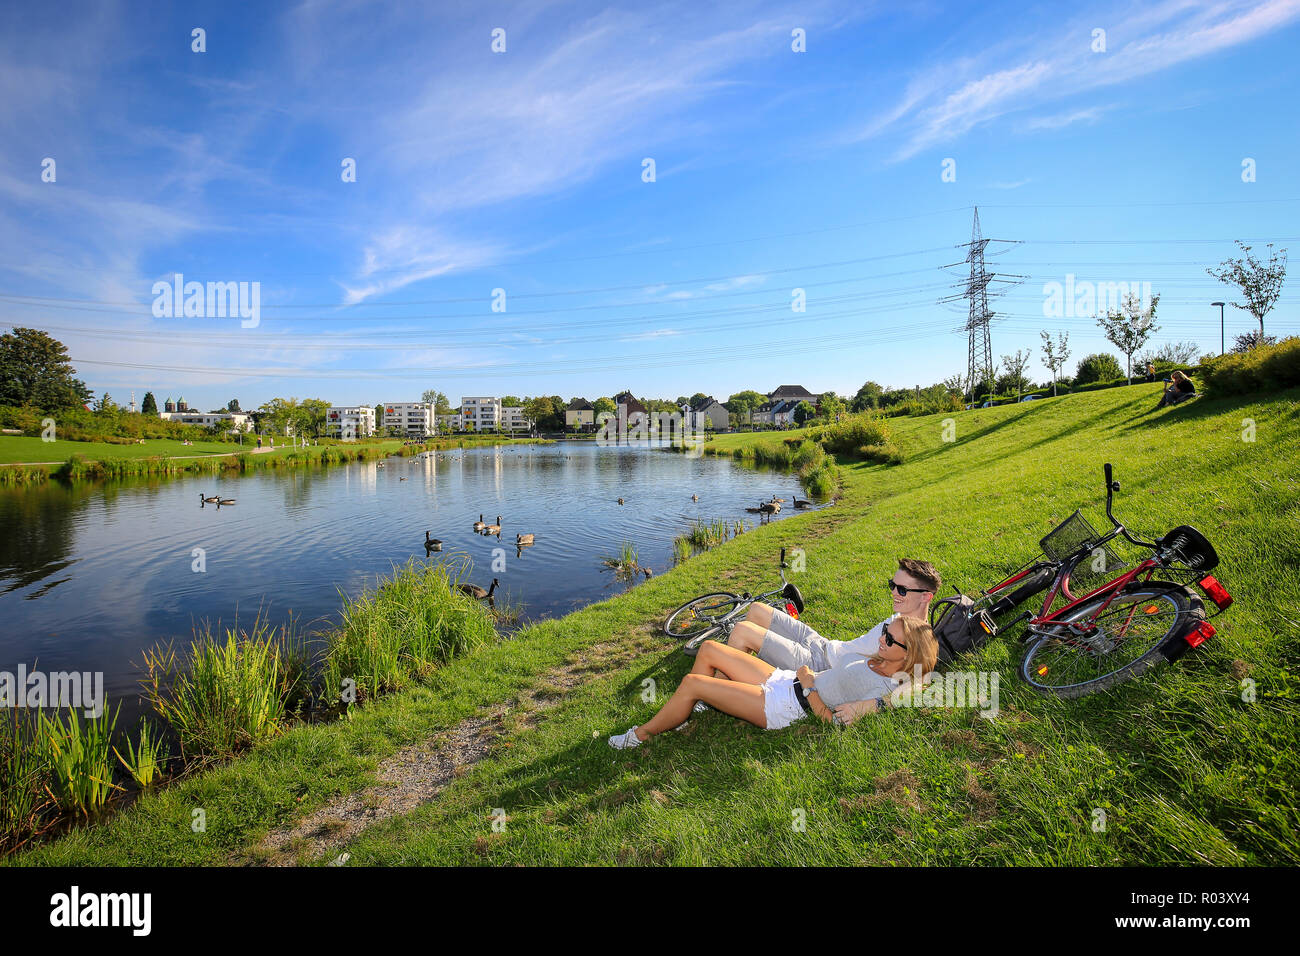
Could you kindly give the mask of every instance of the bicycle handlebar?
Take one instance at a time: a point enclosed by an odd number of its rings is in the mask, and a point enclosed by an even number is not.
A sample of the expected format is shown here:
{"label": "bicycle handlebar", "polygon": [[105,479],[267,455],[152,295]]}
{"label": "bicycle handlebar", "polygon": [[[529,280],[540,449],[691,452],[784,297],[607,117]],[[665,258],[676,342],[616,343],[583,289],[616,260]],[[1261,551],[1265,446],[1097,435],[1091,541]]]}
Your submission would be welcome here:
{"label": "bicycle handlebar", "polygon": [[1111,463],[1104,463],[1104,474],[1106,485],[1106,513],[1113,526],[1131,543],[1139,546],[1158,550],[1158,545],[1154,542],[1149,542],[1136,538],[1124,527],[1122,523],[1113,516],[1112,509],[1113,492],[1120,490],[1120,483],[1113,480],[1113,469]]}

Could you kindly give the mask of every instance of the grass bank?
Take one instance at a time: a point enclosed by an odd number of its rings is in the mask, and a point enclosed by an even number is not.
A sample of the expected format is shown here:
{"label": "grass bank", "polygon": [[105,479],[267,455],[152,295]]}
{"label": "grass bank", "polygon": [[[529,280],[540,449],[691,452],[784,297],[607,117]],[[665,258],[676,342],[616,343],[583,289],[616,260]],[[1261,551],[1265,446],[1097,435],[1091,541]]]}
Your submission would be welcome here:
{"label": "grass bank", "polygon": [[[891,420],[902,465],[840,462],[843,492],[837,506],[756,528],[621,595],[446,662],[416,685],[353,712],[349,720],[299,727],[253,748],[247,756],[146,796],[104,825],[84,828],[10,861],[30,865],[225,864],[254,857],[267,834],[328,808],[344,794],[370,794],[381,762],[409,744],[448,742],[466,721],[491,718],[490,749],[430,800],[361,831],[345,843],[351,865],[672,864],[1295,864],[1300,861],[1300,691],[1294,610],[1300,606],[1300,465],[1300,388],[1262,397],[1202,399],[1154,413],[1159,385],[1110,390],[950,415]],[[720,587],[753,590],[774,580],[779,547],[803,547],[808,569],[796,578],[807,600],[806,621],[829,637],[850,638],[865,631],[889,610],[883,583],[902,555],[932,559],[948,582],[972,590],[1033,555],[1040,537],[1077,507],[1103,522],[1100,468],[1105,460],[1118,468],[1117,512],[1141,535],[1191,523],[1212,538],[1222,558],[1221,577],[1238,598],[1213,639],[1192,654],[1105,695],[1074,701],[1047,700],[1018,682],[1015,635],[1000,637],[963,662],[966,668],[999,672],[1001,713],[995,720],[957,709],[902,710],[864,719],[846,731],[810,721],[769,733],[712,711],[634,751],[613,753],[604,738],[648,717],[688,669],[689,660],[656,631],[669,610],[695,594]],[[308,839],[297,848],[304,862],[326,860]],[[191,829],[195,808],[206,810],[207,830]],[[710,444],[760,440],[765,436],[733,435]]]}
{"label": "grass bank", "polygon": [[[97,480],[145,475],[217,474],[283,467],[302,467],[380,459],[394,454],[413,455],[424,451],[506,444],[544,443],[543,439],[475,438],[460,437],[432,440],[421,445],[406,445],[400,439],[358,443],[335,443],[299,448],[288,445],[254,454],[251,446],[233,446],[228,443],[208,442],[186,446],[171,440],[146,441],[143,445],[118,445],[101,443],[60,441],[47,444],[36,438],[0,437],[0,461],[52,461],[60,455],[66,456],[61,464],[9,465],[0,468],[0,483],[16,484],[39,483],[52,477],[63,480]],[[23,447],[8,447],[12,441]]]}

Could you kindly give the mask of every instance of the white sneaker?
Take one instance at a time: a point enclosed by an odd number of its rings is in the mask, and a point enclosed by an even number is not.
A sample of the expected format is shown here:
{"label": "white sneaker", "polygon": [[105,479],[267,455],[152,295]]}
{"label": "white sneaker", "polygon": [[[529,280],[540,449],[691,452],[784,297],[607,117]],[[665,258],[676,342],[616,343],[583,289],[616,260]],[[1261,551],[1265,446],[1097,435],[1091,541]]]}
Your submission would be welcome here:
{"label": "white sneaker", "polygon": [[698,713],[704,712],[711,709],[709,705],[702,701],[696,701],[693,707],[693,712]]}
{"label": "white sneaker", "polygon": [[635,731],[639,725],[635,725],[624,734],[611,736],[608,740],[609,745],[616,749],[628,749],[640,746],[642,742],[636,735]]}

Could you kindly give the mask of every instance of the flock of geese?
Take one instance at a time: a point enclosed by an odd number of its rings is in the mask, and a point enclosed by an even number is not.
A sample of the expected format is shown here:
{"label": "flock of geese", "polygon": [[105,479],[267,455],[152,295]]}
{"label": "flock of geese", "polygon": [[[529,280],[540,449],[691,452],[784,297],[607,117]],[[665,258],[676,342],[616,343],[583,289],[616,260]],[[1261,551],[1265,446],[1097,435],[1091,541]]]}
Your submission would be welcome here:
{"label": "flock of geese", "polygon": [[[499,582],[494,578],[490,587],[486,589],[478,585],[461,583],[455,585],[459,590],[479,600],[486,600],[493,604],[492,595]],[[498,515],[494,523],[486,523],[484,514],[480,514],[479,519],[471,525],[474,532],[486,536],[495,536],[500,539],[503,516]],[[763,502],[754,508],[745,508],[746,512],[770,516],[779,513],[786,499],[773,494],[771,501]],[[424,545],[427,554],[441,551],[444,543],[442,539],[433,538],[430,531],[426,529]],[[522,556],[523,549],[535,543],[535,533],[516,533],[516,544],[518,555]],[[812,501],[792,496],[791,502],[794,508],[803,509],[812,506]],[[651,577],[652,571],[646,567],[643,572],[647,579]],[[700,500],[698,494],[692,494],[691,498],[694,503]],[[615,500],[620,505],[625,505],[625,499],[620,497]]]}
{"label": "flock of geese", "polygon": [[[769,516],[779,513],[786,499],[773,494],[771,500],[761,503],[756,507],[744,509],[748,513]],[[792,503],[794,508],[799,509],[809,508],[812,504],[811,500],[800,499],[796,496],[792,496]]]}
{"label": "flock of geese", "polygon": [[208,503],[213,503],[217,505],[218,510],[223,505],[229,506],[235,504],[236,500],[232,498],[221,498],[218,496],[205,496],[201,491],[200,495],[201,501],[201,507],[203,507]]}

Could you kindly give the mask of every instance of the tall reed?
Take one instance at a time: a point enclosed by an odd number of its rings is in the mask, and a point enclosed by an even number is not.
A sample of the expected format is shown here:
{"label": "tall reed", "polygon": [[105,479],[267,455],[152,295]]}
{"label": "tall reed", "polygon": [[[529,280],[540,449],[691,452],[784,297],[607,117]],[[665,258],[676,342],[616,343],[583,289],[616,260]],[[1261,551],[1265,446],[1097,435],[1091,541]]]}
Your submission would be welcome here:
{"label": "tall reed", "polygon": [[207,624],[182,657],[171,643],[145,652],[145,695],[157,713],[175,729],[185,759],[201,761],[228,757],[279,734],[290,718],[290,701],[302,692],[304,669],[287,628],[274,629],[259,617],[249,632],[226,629],[224,639],[215,637]]}
{"label": "tall reed", "polygon": [[[426,680],[440,665],[496,638],[489,608],[454,587],[471,567],[467,556],[452,554],[437,565],[409,561],[374,591],[344,602],[342,625],[328,636],[322,671],[323,695],[327,701],[358,702]],[[357,692],[353,701],[347,697],[348,690]]]}
{"label": "tall reed", "polygon": [[55,710],[52,718],[40,712],[37,745],[48,768],[48,789],[60,808],[88,815],[102,808],[112,791],[122,789],[112,783],[111,740],[120,706],[110,716],[106,712],[83,723],[76,709],[68,709],[66,721],[61,711]]}

